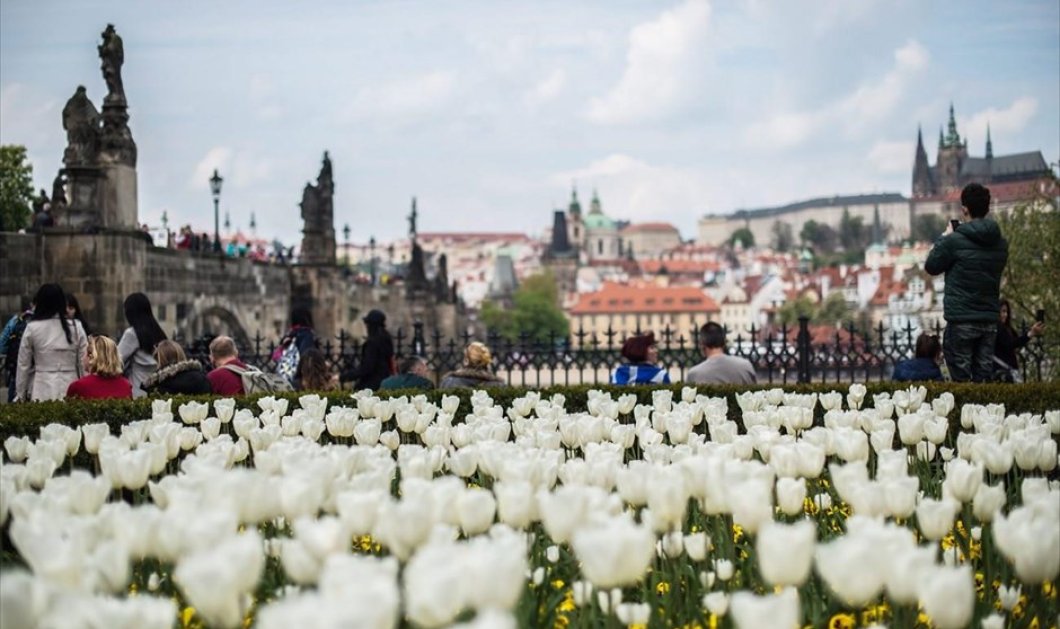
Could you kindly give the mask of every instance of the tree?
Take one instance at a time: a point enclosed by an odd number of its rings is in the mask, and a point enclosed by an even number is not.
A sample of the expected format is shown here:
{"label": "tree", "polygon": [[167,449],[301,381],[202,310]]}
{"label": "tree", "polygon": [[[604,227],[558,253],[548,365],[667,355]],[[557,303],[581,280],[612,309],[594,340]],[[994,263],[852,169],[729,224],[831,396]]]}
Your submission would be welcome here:
{"label": "tree", "polygon": [[[1013,305],[1013,322],[1030,321],[1038,309],[1044,309],[1047,317],[1043,340],[1046,356],[1045,365],[1052,373],[1042,373],[1043,379],[1060,379],[1060,284],[1056,279],[1060,274],[1060,214],[1055,197],[1046,193],[1017,206],[1007,213],[1000,213],[996,218],[1009,245],[1009,258],[1002,277],[1002,293]],[[1056,186],[1056,179],[1052,178],[1052,185]],[[1054,186],[1052,194],[1057,194]]]}
{"label": "tree", "polygon": [[912,240],[922,242],[933,242],[945,231],[947,219],[939,214],[927,214],[917,215],[914,219],[911,231],[911,236]]}
{"label": "tree", "polygon": [[819,223],[811,219],[804,224],[800,232],[800,239],[804,244],[809,245],[820,252],[831,253],[835,250],[837,237],[835,230],[826,224]]}
{"label": "tree", "polygon": [[845,325],[854,320],[853,313],[840,292],[834,290],[824,301],[818,304],[805,295],[800,296],[796,299],[785,302],[777,311],[777,323],[792,325],[797,324],[800,316],[807,316],[812,323],[826,325]]}
{"label": "tree", "polygon": [[778,220],[773,223],[772,228],[772,246],[777,252],[786,253],[791,249],[794,243],[794,237],[792,228],[790,223]]}
{"label": "tree", "polygon": [[512,296],[512,307],[507,309],[493,302],[485,302],[480,312],[480,317],[487,327],[509,340],[517,341],[524,332],[531,339],[544,340],[550,337],[563,338],[569,333],[569,323],[560,306],[560,298],[554,277],[551,272],[546,272],[526,278]]}
{"label": "tree", "polygon": [[862,217],[852,217],[848,209],[844,208],[840,223],[838,234],[839,241],[845,251],[849,251],[866,248],[869,234],[865,228]]}
{"label": "tree", "polygon": [[32,165],[27,161],[26,147],[18,145],[0,145],[0,231],[16,231],[29,225],[33,198]]}
{"label": "tree", "polygon": [[751,248],[755,246],[755,239],[753,233],[749,228],[744,227],[734,231],[730,237],[729,242],[731,245],[735,246],[737,242],[741,243],[743,248]]}

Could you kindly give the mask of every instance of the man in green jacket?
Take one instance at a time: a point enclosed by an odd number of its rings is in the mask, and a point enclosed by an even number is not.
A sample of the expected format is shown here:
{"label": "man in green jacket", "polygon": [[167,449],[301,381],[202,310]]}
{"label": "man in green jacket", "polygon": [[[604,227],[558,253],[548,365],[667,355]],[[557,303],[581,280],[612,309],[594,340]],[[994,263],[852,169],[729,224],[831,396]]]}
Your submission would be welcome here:
{"label": "man in green jacket", "polygon": [[934,245],[926,261],[925,269],[931,276],[945,273],[944,316],[946,322],[943,353],[953,381],[988,381],[992,379],[994,346],[1000,307],[1000,281],[1008,256],[1008,246],[996,222],[987,218],[991,196],[989,190],[980,184],[973,183],[965,186],[961,193],[962,221],[954,230],[952,224]]}
{"label": "man in green jacket", "polygon": [[380,389],[434,389],[434,383],[427,376],[429,372],[425,359],[419,356],[414,355],[405,359],[401,365],[400,373],[388,377],[381,382]]}

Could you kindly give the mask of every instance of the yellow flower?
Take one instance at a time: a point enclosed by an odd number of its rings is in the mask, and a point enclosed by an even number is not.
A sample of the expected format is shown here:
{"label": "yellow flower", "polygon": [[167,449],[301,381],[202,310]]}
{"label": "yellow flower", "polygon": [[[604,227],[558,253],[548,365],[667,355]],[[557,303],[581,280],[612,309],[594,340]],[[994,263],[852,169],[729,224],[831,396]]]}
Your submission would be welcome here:
{"label": "yellow flower", "polygon": [[832,616],[827,625],[828,629],[853,629],[856,625],[856,618],[851,614],[845,613],[841,613]]}
{"label": "yellow flower", "polygon": [[563,588],[565,584],[563,580],[561,579],[557,579],[553,581],[552,580],[551,584],[553,588],[558,590],[559,589]]}
{"label": "yellow flower", "polygon": [[183,609],[181,615],[181,627],[186,628],[193,627],[192,620],[194,619],[196,611],[194,607],[188,606]]}
{"label": "yellow flower", "polygon": [[573,611],[576,607],[574,600],[573,594],[571,590],[567,590],[567,591],[563,600],[559,605],[557,609],[561,612],[566,612]]}
{"label": "yellow flower", "polygon": [[558,615],[553,625],[553,629],[566,629],[570,622],[570,619],[565,615]]}
{"label": "yellow flower", "polygon": [[736,524],[732,525],[733,538],[733,542],[738,543],[742,538],[744,534],[741,526]]}
{"label": "yellow flower", "polygon": [[1043,595],[1050,599],[1055,599],[1057,596],[1057,588],[1053,582],[1045,582],[1042,586],[1042,591]]}
{"label": "yellow flower", "polygon": [[656,592],[661,595],[666,593],[670,591],[670,584],[666,581],[662,581],[657,584],[656,588]]}

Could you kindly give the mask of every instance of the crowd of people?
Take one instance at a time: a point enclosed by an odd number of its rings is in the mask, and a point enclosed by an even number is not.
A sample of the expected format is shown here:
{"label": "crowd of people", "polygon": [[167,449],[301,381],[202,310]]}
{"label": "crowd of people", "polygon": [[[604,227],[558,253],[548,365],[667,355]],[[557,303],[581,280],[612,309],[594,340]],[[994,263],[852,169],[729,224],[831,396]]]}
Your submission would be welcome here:
{"label": "crowd of people", "polygon": [[[373,309],[362,318],[367,331],[356,366],[335,375],[321,349],[308,308],[294,308],[290,326],[271,358],[275,368],[267,373],[242,361],[234,340],[218,335],[209,345],[210,371],[188,357],[181,346],[168,338],[155,318],[150,301],[144,293],[133,293],[124,300],[123,311],[127,326],[117,340],[91,332],[76,297],[52,282],[41,286],[29,305],[9,320],[0,334],[0,354],[4,355],[8,401],[33,401],[72,398],[136,398],[151,395],[196,394],[236,395],[283,390],[331,391],[349,382],[355,390],[434,388],[425,358],[412,355],[397,365],[393,340],[386,327],[386,314]],[[897,363],[892,376],[897,381],[945,380],[962,381],[1021,381],[1017,350],[1045,331],[1044,313],[1039,310],[1034,324],[1018,333],[1012,323],[1012,304],[1000,297],[1001,275],[1007,261],[1007,245],[995,221],[985,220],[990,208],[990,191],[979,184],[969,184],[961,192],[963,222],[954,220],[935,244],[924,266],[928,274],[945,274],[944,316],[946,323],[944,339],[924,333],[916,340],[914,357]],[[756,384],[756,372],[750,361],[727,353],[725,328],[711,321],[700,328],[699,343],[704,360],[688,370],[685,380],[693,384]],[[610,382],[617,385],[670,384],[669,369],[660,364],[656,340],[650,332],[625,339],[621,351],[622,361],[611,373]],[[484,343],[472,342],[465,349],[461,366],[439,378],[438,388],[477,388],[503,386],[505,382],[494,373],[492,352]],[[195,236],[185,227],[180,244],[194,243]]]}

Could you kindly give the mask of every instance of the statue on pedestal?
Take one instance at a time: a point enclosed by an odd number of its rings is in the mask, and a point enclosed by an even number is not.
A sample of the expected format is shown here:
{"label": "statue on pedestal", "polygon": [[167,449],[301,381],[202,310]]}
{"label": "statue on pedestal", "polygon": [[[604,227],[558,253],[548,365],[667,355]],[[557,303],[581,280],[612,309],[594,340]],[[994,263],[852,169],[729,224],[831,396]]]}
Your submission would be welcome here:
{"label": "statue on pedestal", "polygon": [[112,101],[126,103],[121,74],[121,69],[124,59],[123,43],[121,37],[117,34],[113,24],[108,24],[102,35],[103,43],[98,46],[98,51],[101,61],[103,76],[108,89],[108,93],[104,100],[105,103]]}
{"label": "statue on pedestal", "polygon": [[53,185],[51,201],[52,209],[53,213],[60,211],[66,207],[67,201],[65,187],[66,182],[62,171],[60,171],[53,181]]}
{"label": "statue on pedestal", "polygon": [[64,153],[63,162],[67,165],[94,165],[98,154],[100,131],[100,114],[94,105],[88,97],[84,86],[78,86],[73,96],[69,99],[62,112],[63,127],[67,134],[68,145]]}

